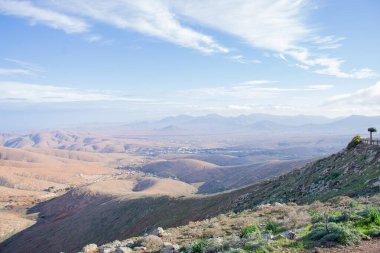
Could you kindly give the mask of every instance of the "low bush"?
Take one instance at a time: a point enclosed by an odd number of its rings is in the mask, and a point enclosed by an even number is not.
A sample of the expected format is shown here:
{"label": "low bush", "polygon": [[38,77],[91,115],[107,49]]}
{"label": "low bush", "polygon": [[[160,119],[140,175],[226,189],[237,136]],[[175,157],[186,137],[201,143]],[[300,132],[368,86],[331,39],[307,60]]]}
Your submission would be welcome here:
{"label": "low bush", "polygon": [[356,147],[356,146],[362,142],[361,137],[358,135],[354,137],[350,142],[347,147],[348,151],[349,150]]}
{"label": "low bush", "polygon": [[358,213],[361,217],[361,220],[358,220],[355,224],[355,226],[359,228],[361,232],[367,235],[375,236],[379,236],[380,234],[380,210],[375,208],[367,208]]}
{"label": "low bush", "polygon": [[363,234],[353,224],[349,223],[342,224],[344,223],[337,224],[339,223],[330,222],[326,224],[321,222],[320,222],[313,225],[310,232],[309,237],[312,240],[319,240],[323,243],[330,242],[336,242],[345,245],[350,245],[359,243]]}
{"label": "low bush", "polygon": [[311,223],[311,218],[309,214],[307,212],[303,211],[296,211],[294,210],[290,212],[283,218],[282,224],[285,228],[290,229],[298,228],[303,227]]}
{"label": "low bush", "polygon": [[241,232],[240,237],[243,238],[248,238],[250,235],[255,234],[260,232],[258,227],[256,226],[258,225],[251,225],[244,227]]}
{"label": "low bush", "polygon": [[147,251],[152,252],[156,252],[160,250],[163,244],[163,242],[161,238],[157,236],[153,235],[149,235],[147,236],[142,238],[138,243],[138,244],[147,248]]}
{"label": "low bush", "polygon": [[194,253],[200,253],[204,252],[208,245],[207,242],[208,241],[202,240],[201,241],[195,242],[191,244],[191,252]]}
{"label": "low bush", "polygon": [[285,231],[286,230],[282,227],[281,226],[278,222],[272,220],[268,220],[268,221],[266,225],[264,230],[266,231],[264,232],[270,233],[274,235],[278,234]]}

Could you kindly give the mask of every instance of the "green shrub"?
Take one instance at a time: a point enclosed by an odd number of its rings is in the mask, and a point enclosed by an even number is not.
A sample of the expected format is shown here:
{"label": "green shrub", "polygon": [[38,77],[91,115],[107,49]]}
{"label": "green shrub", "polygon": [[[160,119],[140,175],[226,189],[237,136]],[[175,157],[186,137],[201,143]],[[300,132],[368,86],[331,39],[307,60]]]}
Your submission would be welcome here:
{"label": "green shrub", "polygon": [[357,225],[362,226],[367,225],[371,225],[371,224],[380,226],[380,210],[376,208],[367,208],[358,213],[362,216],[362,220],[360,221],[359,221]]}
{"label": "green shrub", "polygon": [[362,235],[358,228],[357,228],[350,223],[342,223],[338,224],[333,222],[329,222],[326,229],[326,223],[317,223],[312,226],[309,236],[310,240],[318,240],[323,243],[330,242],[336,242],[345,245],[351,245],[360,242]]}
{"label": "green shrub", "polygon": [[349,207],[352,208],[357,208],[359,206],[359,202],[352,200],[354,201],[350,201],[348,204]]}
{"label": "green shrub", "polygon": [[356,221],[355,226],[359,228],[361,232],[367,235],[375,236],[379,236],[380,234],[380,210],[376,208],[367,208],[358,213],[361,217],[361,219]]}
{"label": "green shrub", "polygon": [[348,150],[349,148],[349,150],[356,147],[356,146],[362,142],[361,137],[358,135],[354,137],[350,142],[347,147]]}
{"label": "green shrub", "polygon": [[282,232],[286,230],[278,223],[272,220],[268,220],[267,224],[265,228],[265,232],[269,233],[274,234],[274,235]]}
{"label": "green shrub", "polygon": [[256,226],[258,225],[251,225],[244,227],[241,232],[240,237],[243,238],[247,238],[252,234],[258,233],[260,232],[258,227]]}
{"label": "green shrub", "polygon": [[259,245],[259,246],[251,251],[254,253],[268,253],[273,252],[273,248],[269,245]]}
{"label": "green shrub", "polygon": [[202,253],[206,248],[208,246],[206,241],[204,240],[200,240],[202,241],[195,242],[191,244],[191,252],[194,253]]}
{"label": "green shrub", "polygon": [[262,241],[256,242],[258,241],[253,241],[255,242],[249,242],[245,244],[243,249],[247,252],[260,253],[262,253],[273,252],[273,248],[268,242]]}
{"label": "green shrub", "polygon": [[371,208],[368,210],[369,214],[369,222],[377,225],[380,225],[380,211],[379,209]]}
{"label": "green shrub", "polygon": [[324,218],[323,214],[322,214],[319,212],[315,210],[314,210],[310,211],[310,213],[311,219],[313,224],[316,223],[321,222],[325,219]]}

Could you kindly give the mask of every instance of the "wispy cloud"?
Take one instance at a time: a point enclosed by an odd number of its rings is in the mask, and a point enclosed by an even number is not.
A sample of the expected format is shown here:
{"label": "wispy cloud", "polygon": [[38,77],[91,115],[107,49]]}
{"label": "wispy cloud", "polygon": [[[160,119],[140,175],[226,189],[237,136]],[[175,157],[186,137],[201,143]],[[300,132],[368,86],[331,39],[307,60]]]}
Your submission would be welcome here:
{"label": "wispy cloud", "polygon": [[277,53],[279,57],[286,61],[290,57],[297,61],[299,65],[304,69],[312,69],[315,73],[331,75],[341,78],[354,78],[358,79],[374,77],[375,73],[373,70],[367,68],[345,72],[340,68],[344,61],[336,58],[323,55],[317,52],[313,52],[313,48],[322,49],[332,49],[340,47],[340,43],[344,38],[331,35],[327,36],[318,35],[315,29],[309,28],[306,21],[305,13],[309,12],[310,1],[306,0],[290,0],[276,1],[272,0],[260,1],[238,0],[234,1],[222,0],[215,4],[214,0],[202,0],[204,1],[180,2],[176,2],[175,5],[179,13],[196,22],[235,36],[241,38],[255,48],[267,49]]}
{"label": "wispy cloud", "polygon": [[260,64],[261,62],[261,61],[257,59],[253,59],[253,60],[248,59],[242,55],[232,55],[234,56],[230,56],[229,59],[233,60],[232,61],[244,64]]}
{"label": "wispy cloud", "polygon": [[10,67],[0,67],[0,76],[27,76],[36,75],[44,71],[43,70],[42,68],[34,64],[23,61],[18,60],[14,59],[6,58],[3,60],[5,61],[12,64],[14,66]]}
{"label": "wispy cloud", "polygon": [[151,102],[155,99],[149,99],[123,95],[117,95],[110,91],[99,91],[75,89],[73,88],[47,85],[13,82],[0,82],[0,101],[18,101],[36,103],[44,103],[48,102],[55,103],[80,102],[101,101],[118,102],[116,101],[135,102]]}
{"label": "wispy cloud", "polygon": [[312,55],[308,50],[304,48],[300,49],[289,51],[288,53],[300,62],[301,62],[303,67],[309,69],[314,68],[314,72],[319,74],[323,74],[335,76],[339,78],[363,79],[376,77],[378,74],[371,69],[367,68],[360,69],[356,69],[346,72],[342,70],[341,66],[345,61],[337,58],[328,57],[317,55]]}
{"label": "wispy cloud", "polygon": [[[101,22],[122,29],[131,30],[184,47],[193,49],[206,53],[231,53],[231,49],[218,41],[211,35],[194,27],[209,28],[230,35],[234,38],[244,42],[255,48],[269,51],[278,57],[288,62],[292,66],[297,66],[305,70],[320,74],[335,76],[339,78],[348,78],[357,79],[372,78],[377,75],[374,70],[367,68],[360,68],[349,70],[343,70],[344,60],[320,52],[322,50],[339,48],[344,38],[339,36],[318,34],[318,30],[307,23],[307,15],[311,10],[310,0],[264,0],[260,1],[242,0],[200,0],[186,1],[164,0],[143,0],[139,1],[129,0],[100,1],[84,0],[79,1],[75,0],[22,1],[0,0],[0,12],[29,19],[32,24],[36,23],[63,30],[68,33],[78,33],[90,31],[90,24]],[[259,60],[248,60],[241,54],[230,55],[231,60],[241,63],[259,63]],[[97,36],[88,36],[87,40],[91,42],[99,40]]]}
{"label": "wispy cloud", "polygon": [[338,94],[328,98],[327,101],[320,107],[327,109],[330,114],[343,115],[350,115],[354,114],[367,115],[380,115],[380,81],[373,85],[366,88],[355,91],[350,93],[346,93]]}
{"label": "wispy cloud", "polygon": [[342,37],[328,36],[320,37],[322,36],[317,36],[312,39],[312,40],[318,47],[318,49],[334,49],[338,48],[342,46],[341,42],[346,38]]}
{"label": "wispy cloud", "polygon": [[321,84],[317,85],[309,85],[303,90],[308,91],[320,91],[329,90],[333,88],[334,86],[335,85],[325,84]]}
{"label": "wispy cloud", "polygon": [[30,25],[38,24],[42,24],[51,27],[51,28],[63,30],[67,33],[76,33],[83,32],[88,30],[88,24],[82,20],[78,18],[66,15],[46,8],[38,7],[28,1],[0,0],[0,13],[22,17],[30,19]]}
{"label": "wispy cloud", "polygon": [[254,85],[269,84],[272,83],[276,83],[279,81],[274,81],[262,79],[258,79],[260,80],[251,80],[242,82],[237,85],[241,86]]}
{"label": "wispy cloud", "polygon": [[370,106],[375,105],[380,106],[380,82],[378,82],[373,85],[364,89],[361,89],[356,91],[352,93],[341,94],[333,96],[334,97],[329,98],[329,101],[334,103],[337,104],[348,104],[362,106]]}
{"label": "wispy cloud", "polygon": [[152,1],[148,0],[142,1],[108,1],[96,2],[88,0],[77,1],[71,0],[66,1],[49,1],[53,6],[72,15],[77,15],[101,22],[106,23],[121,29],[129,29],[176,44],[181,46],[195,49],[205,53],[227,53],[229,49],[219,44],[210,36],[185,26],[176,18],[176,13],[171,12],[169,1]]}
{"label": "wispy cloud", "polygon": [[0,68],[0,76],[3,75],[30,75],[31,73],[30,71],[26,69],[10,68]]}

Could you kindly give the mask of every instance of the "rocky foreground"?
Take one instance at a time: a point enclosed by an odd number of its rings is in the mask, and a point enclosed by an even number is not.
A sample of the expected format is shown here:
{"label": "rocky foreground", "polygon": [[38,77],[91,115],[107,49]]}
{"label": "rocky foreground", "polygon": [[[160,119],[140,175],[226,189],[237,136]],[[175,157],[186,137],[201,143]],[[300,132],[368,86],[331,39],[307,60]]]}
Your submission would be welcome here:
{"label": "rocky foreground", "polygon": [[310,205],[284,204],[277,203],[260,205],[256,208],[238,213],[221,214],[216,217],[195,222],[191,222],[187,225],[168,229],[157,228],[143,236],[129,238],[121,241],[117,240],[100,246],[90,244],[83,247],[81,253],[114,253],[151,252],[172,253],[177,252],[196,253],[229,252],[343,252],[351,252],[342,250],[362,244],[364,242],[380,236],[380,196],[375,196],[369,199],[365,198],[354,199],[347,197],[341,197],[335,198],[326,203],[316,202]]}

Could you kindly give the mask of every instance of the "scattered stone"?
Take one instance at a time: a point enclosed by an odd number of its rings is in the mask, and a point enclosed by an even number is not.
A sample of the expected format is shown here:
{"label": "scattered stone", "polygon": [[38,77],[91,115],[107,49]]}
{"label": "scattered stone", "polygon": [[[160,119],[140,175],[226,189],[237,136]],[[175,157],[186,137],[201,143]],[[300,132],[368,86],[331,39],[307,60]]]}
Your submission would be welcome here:
{"label": "scattered stone", "polygon": [[128,240],[124,240],[121,242],[121,246],[132,248],[133,248],[134,244],[135,246],[135,241],[134,241],[131,239],[126,239]]}
{"label": "scattered stone", "polygon": [[98,252],[98,248],[96,244],[88,244],[90,245],[86,245],[82,250],[83,253],[96,253]]}
{"label": "scattered stone", "polygon": [[296,238],[297,237],[295,232],[290,230],[286,231],[282,234],[288,239],[291,240],[295,240]]}
{"label": "scattered stone", "polygon": [[366,241],[368,241],[372,239],[370,236],[364,236],[362,239]]}
{"label": "scattered stone", "polygon": [[164,242],[163,246],[160,252],[163,253],[174,253],[179,252],[179,246],[177,244],[173,244],[168,242]]}
{"label": "scattered stone", "polygon": [[160,237],[168,236],[168,233],[161,227],[156,228],[155,230],[153,230],[152,234]]}
{"label": "scattered stone", "polygon": [[138,246],[139,247],[134,247],[133,250],[136,251],[145,251],[148,249],[146,247]]}
{"label": "scattered stone", "polygon": [[113,253],[115,249],[113,248],[102,248],[104,249],[99,249],[99,251],[97,252],[102,253]]}
{"label": "scattered stone", "polygon": [[273,240],[273,236],[271,234],[265,233],[263,234],[262,235],[263,239],[269,240]]}
{"label": "scattered stone", "polygon": [[116,247],[121,246],[121,242],[118,240],[116,240],[111,243],[114,247]]}
{"label": "scattered stone", "polygon": [[281,235],[278,235],[274,237],[273,236],[273,240],[280,240],[286,238],[284,235],[280,234]]}
{"label": "scattered stone", "polygon": [[115,247],[109,246],[103,245],[105,246],[100,247],[98,251],[98,253],[114,253],[115,249]]}
{"label": "scattered stone", "polygon": [[117,248],[116,249],[115,253],[131,253],[132,251],[132,249],[128,247],[125,247],[121,246]]}

